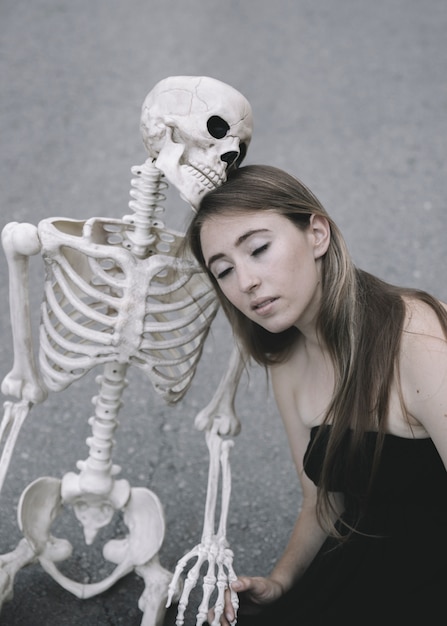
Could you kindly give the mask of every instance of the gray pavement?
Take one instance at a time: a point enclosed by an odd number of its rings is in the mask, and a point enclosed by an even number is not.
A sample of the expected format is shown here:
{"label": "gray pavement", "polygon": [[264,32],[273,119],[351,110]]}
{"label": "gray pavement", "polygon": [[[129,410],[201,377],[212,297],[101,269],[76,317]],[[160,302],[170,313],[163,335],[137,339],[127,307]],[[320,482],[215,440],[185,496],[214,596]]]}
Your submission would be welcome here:
{"label": "gray pavement", "polygon": [[[447,8],[444,0],[289,0],[269,1],[165,0],[26,0],[19,2],[4,0],[0,4],[0,202],[3,225],[14,220],[36,223],[42,218],[55,215],[82,219],[96,215],[121,216],[127,212],[131,166],[146,160],[138,128],[140,107],[146,93],[163,77],[180,74],[209,75],[229,83],[243,92],[254,107],[255,133],[247,161],[277,165],[302,178],[323,201],[344,232],[357,264],[392,282],[422,287],[447,300],[445,262],[447,215]],[[193,416],[207,403],[225,367],[232,339],[222,315],[215,322],[191,390],[182,403],[170,408],[159,399],[139,371],[131,372],[116,437],[115,459],[132,485],[150,487],[163,501],[167,523],[166,539],[160,554],[161,563],[172,571],[178,558],[200,540],[208,463],[203,435],[193,429]],[[285,543],[299,505],[299,494],[287,444],[263,371],[253,368],[241,383],[236,406],[244,427],[232,453],[233,491],[228,532],[238,572],[266,574]],[[87,377],[33,410],[20,435],[0,501],[0,553],[10,552],[21,538],[16,521],[17,502],[24,487],[40,476],[60,477],[87,456],[89,399],[95,392],[94,376]],[[103,595],[83,602],[62,589],[36,564],[18,573],[12,599],[5,604],[0,615],[1,626],[103,626],[140,624],[142,615],[136,605],[144,584],[132,573]],[[100,554],[101,542],[123,529],[120,519],[89,549],[83,544],[78,526],[67,512],[53,530],[56,536],[70,535],[75,551],[63,570],[79,581],[100,580],[108,569]],[[0,378],[4,377],[12,365],[6,261],[0,262],[0,329],[3,350]],[[189,217],[187,206],[170,190],[165,221],[174,228],[183,228]],[[40,259],[32,259],[32,310],[36,312],[43,288]],[[175,623],[172,613],[167,614],[165,626]],[[190,614],[185,625],[195,624]]]}

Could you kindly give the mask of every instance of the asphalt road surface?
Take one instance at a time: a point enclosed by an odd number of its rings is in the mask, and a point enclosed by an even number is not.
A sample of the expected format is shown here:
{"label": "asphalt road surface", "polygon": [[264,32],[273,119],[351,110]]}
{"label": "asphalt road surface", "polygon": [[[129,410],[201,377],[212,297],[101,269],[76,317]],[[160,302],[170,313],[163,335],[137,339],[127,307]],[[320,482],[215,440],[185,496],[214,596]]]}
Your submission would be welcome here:
{"label": "asphalt road surface", "polygon": [[[447,300],[445,264],[447,213],[447,9],[444,0],[303,0],[255,1],[145,0],[3,1],[0,6],[0,200],[2,226],[12,221],[37,223],[48,216],[82,219],[94,216],[120,217],[128,212],[131,166],[143,163],[146,157],[139,131],[140,108],[146,94],[160,79],[174,75],[207,75],[225,81],[243,92],[252,105],[256,129],[246,162],[275,164],[300,177],[318,195],[342,229],[357,264],[391,282],[422,287]],[[169,407],[159,398],[141,373],[130,368],[113,458],[131,485],[152,489],[163,503],[167,525],[160,563],[172,572],[178,559],[201,540],[208,460],[204,435],[193,428],[194,416],[210,400],[228,361],[233,338],[221,314],[213,324],[193,386],[180,404]],[[228,532],[238,573],[266,574],[285,545],[301,499],[287,443],[263,370],[253,367],[243,376],[235,405],[243,426],[231,454],[233,485]],[[15,519],[19,498],[25,487],[40,476],[61,477],[88,455],[90,399],[96,393],[95,372],[33,409],[19,436],[0,501],[0,553],[12,552],[22,536]],[[137,605],[144,581],[132,572],[104,594],[82,601],[62,588],[37,563],[17,572],[12,597],[5,602],[0,617],[1,626],[137,626],[143,617]],[[80,583],[103,579],[111,567],[100,555],[103,542],[123,532],[123,521],[117,517],[92,546],[86,546],[76,520],[69,510],[56,520],[53,534],[73,542],[73,556],[60,568]],[[0,331],[2,339],[1,379],[11,369],[13,356],[8,301],[7,265],[0,260]],[[169,189],[165,217],[167,225],[183,231],[191,214],[173,189]],[[32,256],[30,294],[35,338],[43,283],[41,258]],[[185,624],[192,626],[200,593],[194,593]],[[166,614],[165,626],[174,624],[174,611]]]}

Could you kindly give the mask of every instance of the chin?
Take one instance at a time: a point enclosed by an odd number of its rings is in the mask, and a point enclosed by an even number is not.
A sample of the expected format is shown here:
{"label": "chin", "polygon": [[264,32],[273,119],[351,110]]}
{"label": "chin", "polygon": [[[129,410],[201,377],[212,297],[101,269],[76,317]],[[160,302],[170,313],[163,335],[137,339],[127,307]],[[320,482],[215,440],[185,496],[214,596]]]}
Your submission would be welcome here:
{"label": "chin", "polygon": [[294,324],[278,324],[266,325],[262,324],[261,326],[267,331],[273,334],[278,334],[290,329],[293,325]]}

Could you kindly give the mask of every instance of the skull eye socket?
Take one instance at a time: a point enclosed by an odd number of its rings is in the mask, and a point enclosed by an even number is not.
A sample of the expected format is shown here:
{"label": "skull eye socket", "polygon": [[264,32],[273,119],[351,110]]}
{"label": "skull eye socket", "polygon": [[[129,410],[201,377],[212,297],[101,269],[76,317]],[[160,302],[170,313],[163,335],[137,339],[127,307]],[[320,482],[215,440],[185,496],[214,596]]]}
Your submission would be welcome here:
{"label": "skull eye socket", "polygon": [[226,136],[227,132],[229,131],[230,127],[227,122],[218,116],[213,116],[208,119],[207,124],[207,128],[211,136],[217,139],[221,139]]}

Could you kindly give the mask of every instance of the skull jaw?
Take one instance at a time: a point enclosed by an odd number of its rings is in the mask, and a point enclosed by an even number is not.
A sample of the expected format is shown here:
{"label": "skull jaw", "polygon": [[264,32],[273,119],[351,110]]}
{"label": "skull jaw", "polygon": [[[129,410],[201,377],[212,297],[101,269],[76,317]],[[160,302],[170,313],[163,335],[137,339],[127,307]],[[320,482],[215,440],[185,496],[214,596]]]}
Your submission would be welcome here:
{"label": "skull jaw", "polygon": [[217,172],[205,165],[188,163],[180,163],[178,158],[173,158],[172,152],[165,149],[159,153],[159,157],[155,160],[154,164],[165,176],[169,183],[176,187],[179,192],[181,198],[190,205],[193,210],[197,211],[201,200],[204,195],[222,184],[226,179],[225,165],[222,163],[221,171]]}
{"label": "skull jaw", "polygon": [[161,80],[146,97],[142,107],[140,126],[145,146],[155,165],[177,189],[182,197],[193,209],[197,209],[202,198],[206,193],[225,182],[227,178],[227,168],[233,165],[240,156],[244,157],[252,135],[252,117],[250,105],[244,96],[230,86],[210,77],[178,76]]}
{"label": "skull jaw", "polygon": [[202,174],[200,174],[189,165],[184,165],[179,167],[177,172],[178,176],[176,181],[171,181],[179,190],[181,198],[189,204],[194,212],[198,210],[202,197],[217,186]]}

